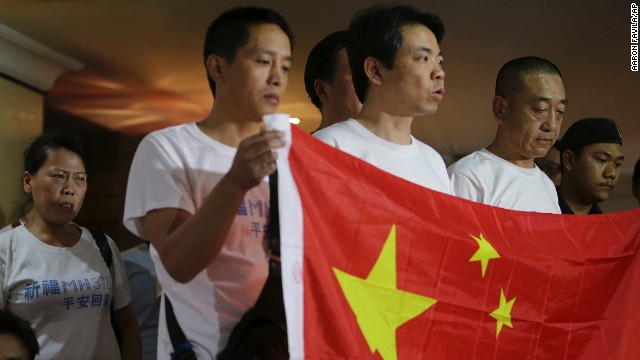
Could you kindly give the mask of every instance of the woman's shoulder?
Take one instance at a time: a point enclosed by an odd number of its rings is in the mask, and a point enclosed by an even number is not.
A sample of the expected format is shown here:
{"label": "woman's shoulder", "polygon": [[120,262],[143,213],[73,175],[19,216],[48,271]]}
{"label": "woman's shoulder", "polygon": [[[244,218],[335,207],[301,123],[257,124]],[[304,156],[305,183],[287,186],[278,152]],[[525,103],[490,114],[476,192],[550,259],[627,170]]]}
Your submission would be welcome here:
{"label": "woman's shoulder", "polygon": [[29,245],[30,241],[25,241],[25,237],[23,233],[24,226],[20,226],[16,227],[11,227],[5,231],[0,234],[0,258],[5,258],[10,251],[15,251],[17,247],[24,247]]}

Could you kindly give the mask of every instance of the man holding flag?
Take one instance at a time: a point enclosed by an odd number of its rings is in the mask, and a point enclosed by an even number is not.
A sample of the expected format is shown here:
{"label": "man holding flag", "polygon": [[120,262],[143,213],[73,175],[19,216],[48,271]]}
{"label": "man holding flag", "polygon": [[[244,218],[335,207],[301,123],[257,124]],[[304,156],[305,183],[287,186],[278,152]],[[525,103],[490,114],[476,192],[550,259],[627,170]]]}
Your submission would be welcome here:
{"label": "man holding flag", "polygon": [[437,192],[403,180],[322,143],[293,127],[289,153],[280,153],[278,159],[283,288],[285,295],[290,355],[292,359],[594,359],[640,359],[640,349],[636,346],[640,331],[640,257],[640,210],[586,217],[516,211],[480,204]]}
{"label": "man holding flag", "polygon": [[276,111],[288,82],[288,74],[292,61],[292,35],[286,20],[273,10],[256,7],[239,7],[227,11],[212,21],[205,39],[203,61],[215,101],[208,116],[201,121],[162,129],[145,136],[137,150],[130,170],[125,205],[124,224],[133,233],[151,242],[150,254],[154,262],[164,294],[159,322],[157,359],[185,358],[184,350],[192,349],[198,359],[213,359],[227,344],[232,329],[255,303],[267,280],[268,268],[267,255],[263,246],[268,217],[269,185],[263,180],[276,169],[274,148],[283,145],[280,132],[260,132],[262,116]]}

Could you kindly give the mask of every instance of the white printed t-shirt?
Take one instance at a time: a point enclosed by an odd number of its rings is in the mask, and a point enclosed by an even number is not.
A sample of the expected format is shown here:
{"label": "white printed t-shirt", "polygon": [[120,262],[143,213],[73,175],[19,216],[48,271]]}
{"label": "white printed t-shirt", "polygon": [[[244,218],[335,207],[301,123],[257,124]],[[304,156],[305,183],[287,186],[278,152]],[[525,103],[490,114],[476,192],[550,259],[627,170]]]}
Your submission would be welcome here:
{"label": "white printed t-shirt", "polygon": [[396,144],[385,140],[374,134],[354,119],[350,119],[333,125],[314,133],[314,136],[328,144],[377,167],[382,170],[419,185],[447,194],[451,194],[450,183],[447,174],[446,167],[442,158],[434,149],[411,136],[411,145]]}
{"label": "white printed t-shirt", "polygon": [[[192,344],[198,359],[213,359],[225,346],[231,331],[246,311],[253,306],[266,281],[268,264],[263,244],[268,216],[269,198],[268,183],[264,183],[248,191],[232,224],[225,242],[216,259],[186,284],[176,282],[166,271],[155,248],[151,245],[150,254],[155,264],[159,282],[172,303],[177,320],[188,339]],[[138,147],[130,171],[125,202],[124,225],[136,235],[141,236],[139,219],[152,210],[166,208],[182,209],[192,214],[200,207],[220,179],[230,168],[237,149],[207,137],[193,122],[154,132],[146,136]],[[158,359],[169,359],[169,355],[173,350],[167,330],[163,298],[158,331]]]}
{"label": "white printed t-shirt", "polygon": [[477,202],[508,209],[533,212],[560,214],[556,190],[552,182],[545,173],[536,166],[532,168],[523,168],[507,161],[493,154],[484,148],[464,157],[448,168],[454,195]]}
{"label": "white printed t-shirt", "polygon": [[131,303],[124,265],[115,243],[108,237],[113,256],[113,278],[90,232],[85,228],[81,228],[82,232],[80,239],[75,245],[65,248],[48,245],[38,239],[22,225],[0,235],[0,309],[6,309],[29,321],[34,328],[41,349],[36,359],[120,359],[120,353],[110,319],[111,300],[116,311]]}

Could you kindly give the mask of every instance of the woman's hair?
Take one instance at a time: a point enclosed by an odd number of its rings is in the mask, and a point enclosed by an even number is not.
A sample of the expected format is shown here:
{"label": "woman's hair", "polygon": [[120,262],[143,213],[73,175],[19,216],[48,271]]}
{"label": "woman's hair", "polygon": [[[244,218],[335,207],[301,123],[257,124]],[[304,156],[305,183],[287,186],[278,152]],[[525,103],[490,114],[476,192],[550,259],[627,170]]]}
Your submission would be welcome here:
{"label": "woman's hair", "polygon": [[38,172],[40,168],[44,165],[48,159],[51,152],[58,149],[63,148],[75,153],[82,161],[87,175],[90,175],[92,168],[89,152],[85,144],[75,135],[59,131],[54,131],[42,135],[34,140],[34,141],[25,152],[24,157],[24,170],[33,175]]}

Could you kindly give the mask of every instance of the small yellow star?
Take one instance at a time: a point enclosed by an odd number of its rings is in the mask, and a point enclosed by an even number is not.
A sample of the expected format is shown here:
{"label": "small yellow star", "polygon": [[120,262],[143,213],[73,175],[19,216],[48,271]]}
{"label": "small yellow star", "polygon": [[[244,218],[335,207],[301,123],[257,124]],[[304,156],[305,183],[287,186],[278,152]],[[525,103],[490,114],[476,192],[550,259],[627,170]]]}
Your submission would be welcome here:
{"label": "small yellow star", "polygon": [[503,289],[501,289],[499,308],[494,311],[490,314],[493,318],[497,320],[497,325],[496,340],[500,333],[503,325],[513,328],[511,321],[511,312],[516,299],[515,297],[507,302]]}
{"label": "small yellow star", "polygon": [[469,262],[478,261],[482,262],[481,263],[482,277],[484,278],[486,270],[489,260],[494,259],[500,258],[500,255],[484,237],[481,233],[479,238],[473,235],[469,234],[471,237],[477,241],[479,248],[469,260]]}
{"label": "small yellow star", "polygon": [[434,299],[400,290],[396,286],[396,233],[394,224],[376,262],[366,279],[361,279],[333,267],[334,273],[349,304],[356,317],[359,326],[373,354],[377,349],[384,360],[397,360],[396,335],[396,329],[406,322],[414,318],[436,303]]}

